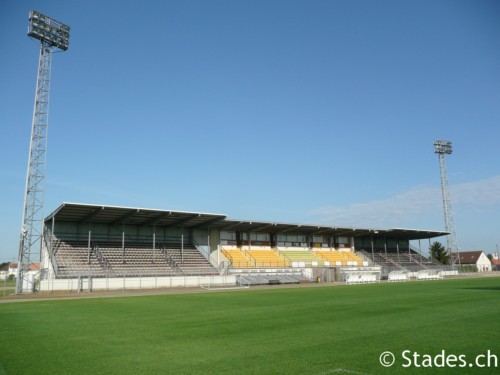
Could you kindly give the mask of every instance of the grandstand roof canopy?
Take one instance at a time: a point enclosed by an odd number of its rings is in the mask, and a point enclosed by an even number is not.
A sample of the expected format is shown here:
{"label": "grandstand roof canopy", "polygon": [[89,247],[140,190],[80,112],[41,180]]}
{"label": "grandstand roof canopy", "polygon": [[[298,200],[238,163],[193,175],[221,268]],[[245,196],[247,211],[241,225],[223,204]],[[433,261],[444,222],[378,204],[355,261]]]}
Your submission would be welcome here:
{"label": "grandstand roof canopy", "polygon": [[207,226],[211,224],[225,219],[226,215],[217,214],[186,212],[125,207],[94,205],[71,203],[64,203],[51,214],[47,217],[45,221],[52,220],[53,217],[57,221],[87,222],[107,224],[123,224],[145,226],[149,225],[168,226],[179,226],[183,225],[186,227]]}
{"label": "grandstand roof canopy", "polygon": [[52,220],[85,223],[122,224],[143,226],[176,227],[184,226],[186,228],[212,228],[229,231],[272,233],[292,233],[313,235],[338,236],[367,236],[375,238],[381,238],[390,237],[410,240],[427,239],[447,235],[449,232],[398,228],[385,229],[338,227],[303,224],[280,223],[227,219],[226,215],[222,214],[204,213],[151,209],[68,203],[63,203],[44,220],[47,222]]}

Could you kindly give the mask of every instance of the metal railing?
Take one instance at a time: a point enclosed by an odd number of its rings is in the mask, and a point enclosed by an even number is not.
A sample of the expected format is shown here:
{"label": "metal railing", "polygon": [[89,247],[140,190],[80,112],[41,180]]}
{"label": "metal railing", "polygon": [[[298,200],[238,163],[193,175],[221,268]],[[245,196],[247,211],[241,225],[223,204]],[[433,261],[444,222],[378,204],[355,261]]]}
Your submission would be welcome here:
{"label": "metal railing", "polygon": [[93,252],[94,252],[99,263],[107,272],[110,268],[111,270],[111,265],[108,259],[100,252],[99,247],[98,245],[94,245],[93,248]]}
{"label": "metal railing", "polygon": [[164,256],[167,263],[172,269],[176,270],[178,274],[184,274],[184,272],[179,266],[172,256],[169,254],[167,249],[165,245],[162,245],[160,249],[160,251]]}

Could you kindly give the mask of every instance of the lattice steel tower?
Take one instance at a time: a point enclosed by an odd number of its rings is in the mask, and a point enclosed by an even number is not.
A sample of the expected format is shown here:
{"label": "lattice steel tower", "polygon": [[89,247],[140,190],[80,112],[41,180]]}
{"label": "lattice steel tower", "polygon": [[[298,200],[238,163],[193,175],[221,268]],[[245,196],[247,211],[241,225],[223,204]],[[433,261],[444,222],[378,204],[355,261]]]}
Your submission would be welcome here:
{"label": "lattice steel tower", "polygon": [[57,48],[63,51],[68,50],[70,27],[35,11],[30,11],[29,20],[28,36],[40,40],[40,50],[38,72],[28,164],[26,182],[26,187],[24,199],[24,207],[19,249],[16,288],[16,293],[29,292],[34,290],[33,279],[28,277],[27,273],[31,264],[40,262],[43,233],[44,184],[46,165],[46,153],[50,84],[51,60],[53,48]]}
{"label": "lattice steel tower", "polygon": [[438,154],[439,160],[441,180],[442,196],[444,213],[445,223],[445,230],[450,233],[447,236],[447,248],[450,258],[450,264],[453,264],[452,254],[458,254],[458,247],[453,216],[451,200],[448,183],[447,173],[445,159],[445,155],[452,153],[452,145],[451,141],[437,140],[434,143],[435,154]]}

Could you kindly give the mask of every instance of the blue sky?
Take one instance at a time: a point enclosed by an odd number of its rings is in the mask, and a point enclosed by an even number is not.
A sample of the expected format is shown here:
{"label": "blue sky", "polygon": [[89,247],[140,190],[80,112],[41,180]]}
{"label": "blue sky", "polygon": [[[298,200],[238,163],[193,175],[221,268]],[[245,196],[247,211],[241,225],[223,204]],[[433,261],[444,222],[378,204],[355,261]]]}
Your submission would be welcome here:
{"label": "blue sky", "polygon": [[53,55],[45,207],[46,216],[63,202],[72,202],[220,213],[236,219],[383,228],[398,227],[444,230],[438,160],[432,149],[435,139],[452,140],[455,152],[446,159],[458,242],[463,250],[484,250],[491,254],[500,242],[500,21],[500,2],[483,0],[353,1],[222,1],[23,1],[5,0],[0,3],[0,39],[2,46],[0,169],[1,202],[0,225],[0,260],[17,257],[38,59],[38,42],[27,37],[28,11],[34,9],[72,26],[69,51]]}

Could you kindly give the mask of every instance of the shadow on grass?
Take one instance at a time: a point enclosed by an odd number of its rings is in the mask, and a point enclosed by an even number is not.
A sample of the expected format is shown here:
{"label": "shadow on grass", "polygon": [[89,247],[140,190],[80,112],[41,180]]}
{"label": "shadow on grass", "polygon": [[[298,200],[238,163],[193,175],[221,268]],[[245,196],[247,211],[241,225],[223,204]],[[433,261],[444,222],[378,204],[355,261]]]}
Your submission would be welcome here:
{"label": "shadow on grass", "polygon": [[495,291],[500,291],[500,286],[485,286],[483,287],[470,287],[464,288],[462,289],[471,290],[478,290]]}

